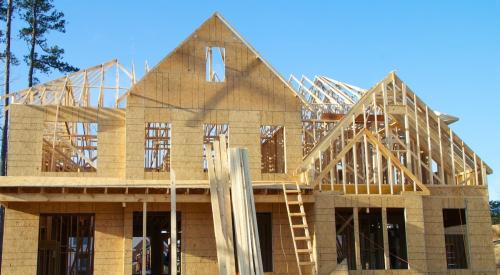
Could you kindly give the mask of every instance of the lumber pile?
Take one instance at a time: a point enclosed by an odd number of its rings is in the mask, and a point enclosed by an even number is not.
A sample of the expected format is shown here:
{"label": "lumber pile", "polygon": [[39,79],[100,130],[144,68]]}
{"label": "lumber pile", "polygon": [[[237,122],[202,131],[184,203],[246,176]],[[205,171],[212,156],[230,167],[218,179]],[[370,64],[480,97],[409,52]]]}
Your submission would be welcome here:
{"label": "lumber pile", "polygon": [[233,238],[231,203],[227,154],[226,139],[224,135],[220,135],[218,140],[216,140],[212,143],[213,155],[207,152],[209,182],[214,225],[214,229],[217,249],[217,255],[219,270],[219,274],[223,275],[228,274],[235,274]]}
{"label": "lumber pile", "polygon": [[[238,273],[244,275],[263,274],[262,262],[257,225],[255,205],[251,178],[249,170],[247,150],[242,148],[232,148],[227,152],[226,137],[222,135],[212,144],[213,154],[207,156],[213,219],[219,270],[219,274],[236,274],[234,252],[235,248],[238,267]],[[233,223],[235,240],[233,241]]]}
{"label": "lumber pile", "polygon": [[232,148],[230,151],[230,169],[232,201],[233,209],[235,212],[234,218],[236,242],[236,247],[238,258],[239,273],[243,275],[250,274],[263,274],[261,253],[257,226],[255,204],[253,195],[253,191],[248,162],[248,153],[246,149],[238,148]]}

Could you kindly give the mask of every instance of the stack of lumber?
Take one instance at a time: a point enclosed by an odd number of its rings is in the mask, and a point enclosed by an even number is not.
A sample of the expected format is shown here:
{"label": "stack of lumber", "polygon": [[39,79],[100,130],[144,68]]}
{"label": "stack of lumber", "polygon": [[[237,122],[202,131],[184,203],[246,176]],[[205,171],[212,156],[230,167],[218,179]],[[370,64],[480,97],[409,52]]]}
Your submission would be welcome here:
{"label": "stack of lumber", "polygon": [[213,151],[213,155],[207,154],[208,170],[212,209],[214,225],[214,229],[217,249],[217,255],[219,270],[219,274],[223,275],[228,274],[235,274],[232,219],[231,204],[229,176],[227,153],[227,144],[225,136],[221,135],[218,140],[214,141],[212,146]]}
{"label": "stack of lumber", "polygon": [[[217,250],[217,256],[220,275],[232,274],[236,273],[234,253],[235,248],[238,267],[238,274],[246,275],[263,274],[262,263],[256,217],[255,203],[253,195],[252,183],[249,170],[247,150],[242,148],[231,148],[227,153],[227,144],[225,136],[221,135],[212,145],[212,154],[207,154],[209,178],[214,228]],[[234,236],[233,233],[233,223],[234,225]]]}
{"label": "stack of lumber", "polygon": [[236,242],[236,247],[238,259],[239,273],[243,275],[252,274],[263,274],[261,253],[257,226],[255,205],[253,193],[252,183],[249,170],[248,159],[248,153],[246,149],[238,148],[232,148],[230,151],[230,171],[231,183],[232,203],[235,214],[234,219]]}

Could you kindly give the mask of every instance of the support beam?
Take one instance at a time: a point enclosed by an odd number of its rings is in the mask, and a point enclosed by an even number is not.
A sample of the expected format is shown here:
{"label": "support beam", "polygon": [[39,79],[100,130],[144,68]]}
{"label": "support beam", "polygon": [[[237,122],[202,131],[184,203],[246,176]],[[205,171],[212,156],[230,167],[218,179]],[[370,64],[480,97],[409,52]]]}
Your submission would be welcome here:
{"label": "support beam", "polygon": [[359,228],[359,210],[358,206],[353,208],[354,230],[355,249],[356,269],[357,270],[362,270],[361,259],[360,243]]}
{"label": "support beam", "polygon": [[171,239],[171,261],[170,265],[171,273],[169,274],[177,274],[177,227],[176,204],[176,178],[175,171],[171,169],[170,173],[171,189],[171,202],[170,221],[171,233],[170,231]]}
{"label": "support beam", "polygon": [[384,258],[384,262],[385,270],[389,270],[390,268],[390,257],[389,244],[389,240],[387,226],[387,208],[383,207],[382,210],[382,222],[383,240]]}
{"label": "support beam", "polygon": [[143,201],[143,207],[142,226],[142,245],[141,264],[142,274],[146,274],[146,254],[147,244],[146,246],[147,240],[147,236],[146,232],[147,228],[147,202]]}

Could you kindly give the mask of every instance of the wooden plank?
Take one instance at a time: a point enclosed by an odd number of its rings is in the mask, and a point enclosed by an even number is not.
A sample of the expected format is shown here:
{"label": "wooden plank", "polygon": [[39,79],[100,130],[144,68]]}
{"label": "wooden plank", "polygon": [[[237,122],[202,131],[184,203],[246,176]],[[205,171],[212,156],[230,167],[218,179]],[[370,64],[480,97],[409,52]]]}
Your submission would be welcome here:
{"label": "wooden plank", "polygon": [[[368,146],[365,134],[363,137],[364,149],[365,164],[364,162],[365,169],[365,177],[367,192],[367,194],[370,194],[370,184],[369,165]],[[363,125],[365,130],[369,130],[367,129],[366,112],[366,107],[363,103],[363,113],[364,125]]]}
{"label": "wooden plank", "polygon": [[389,243],[389,239],[387,227],[387,208],[383,206],[382,211],[382,223],[383,241],[384,261],[384,265],[386,270],[390,270],[390,258]]}
{"label": "wooden plank", "polygon": [[170,206],[171,204],[170,217],[170,221],[171,233],[170,231],[171,239],[171,247],[170,245],[171,253],[171,260],[170,264],[171,274],[177,274],[177,226],[176,203],[176,180],[175,171],[171,169],[170,172],[170,177],[171,185],[170,183],[171,195],[171,199]]}
{"label": "wooden plank", "polygon": [[[329,163],[325,168],[316,178],[313,182],[312,186],[315,186],[320,183],[321,179],[326,176],[329,170],[338,163],[340,159],[344,159],[343,161],[345,164],[345,155],[351,148],[353,149],[355,144],[363,137],[363,134],[367,131],[364,129],[358,133],[357,134],[354,138],[349,141],[337,155],[332,162]],[[345,173],[346,167],[343,166],[343,173]],[[343,178],[343,185],[345,185],[345,178]]]}
{"label": "wooden plank", "polygon": [[142,227],[142,250],[141,261],[142,267],[141,265],[142,274],[146,274],[146,253],[147,245],[146,247],[147,241],[147,202],[143,201],[143,208]]}
{"label": "wooden plank", "polygon": [[[354,143],[352,149],[353,147],[353,164],[354,178],[355,190],[355,194],[358,194],[358,174],[357,155],[357,148],[356,143]],[[353,129],[353,137],[356,136],[356,129],[355,118],[353,114],[353,121],[352,125]]]}
{"label": "wooden plank", "polygon": [[432,166],[433,161],[432,154],[432,144],[430,128],[429,117],[428,107],[426,105],[425,109],[426,125],[426,129],[428,148],[428,171],[430,184],[433,185],[434,183],[434,176]]}
{"label": "wooden plank", "polygon": [[401,164],[397,158],[382,144],[368,131],[366,131],[366,135],[368,139],[372,144],[380,146],[379,147],[379,149],[382,154],[387,158],[391,160],[391,162],[410,178],[412,181],[416,182],[416,185],[421,188],[421,189],[424,193],[425,194],[429,194],[430,192],[426,186],[410,171],[405,166]]}

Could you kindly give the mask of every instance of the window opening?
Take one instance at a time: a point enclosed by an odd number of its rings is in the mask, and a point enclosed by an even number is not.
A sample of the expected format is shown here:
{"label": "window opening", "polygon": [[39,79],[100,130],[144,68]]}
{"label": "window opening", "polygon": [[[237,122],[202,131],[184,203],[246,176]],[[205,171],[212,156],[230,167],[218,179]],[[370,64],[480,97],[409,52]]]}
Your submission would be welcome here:
{"label": "window opening", "polygon": [[261,158],[261,173],[285,173],[285,151],[284,130],[284,126],[279,126],[263,125],[260,130]]}
{"label": "window opening", "polygon": [[44,126],[42,152],[42,172],[96,172],[97,166],[97,148],[98,140],[97,131],[98,123],[74,122],[46,122]]}
{"label": "window opening", "polygon": [[145,171],[166,172],[170,171],[171,140],[171,123],[150,122],[146,123],[145,130],[145,148],[144,163]]}
{"label": "window opening", "polygon": [[206,81],[213,82],[225,82],[225,48],[219,47],[206,47]]}

